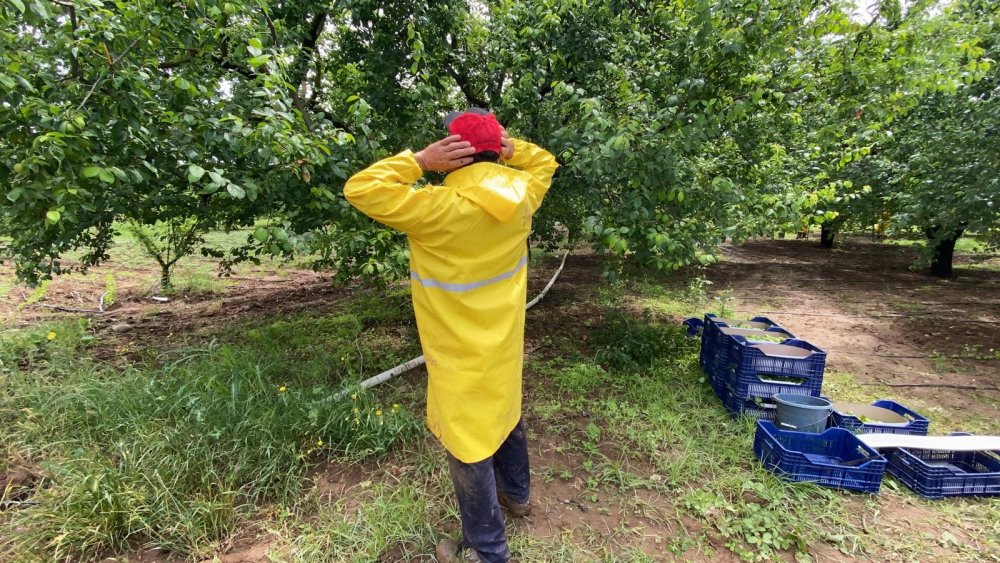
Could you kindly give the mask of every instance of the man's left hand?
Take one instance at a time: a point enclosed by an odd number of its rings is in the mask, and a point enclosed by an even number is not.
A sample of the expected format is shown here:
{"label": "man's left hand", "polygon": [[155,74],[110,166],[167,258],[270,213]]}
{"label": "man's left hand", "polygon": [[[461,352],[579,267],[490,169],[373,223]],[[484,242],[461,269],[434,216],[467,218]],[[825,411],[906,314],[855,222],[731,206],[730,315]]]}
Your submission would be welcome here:
{"label": "man's left hand", "polygon": [[431,144],[414,155],[423,171],[449,172],[473,162],[471,156],[477,151],[468,141],[461,141],[460,135],[452,135]]}

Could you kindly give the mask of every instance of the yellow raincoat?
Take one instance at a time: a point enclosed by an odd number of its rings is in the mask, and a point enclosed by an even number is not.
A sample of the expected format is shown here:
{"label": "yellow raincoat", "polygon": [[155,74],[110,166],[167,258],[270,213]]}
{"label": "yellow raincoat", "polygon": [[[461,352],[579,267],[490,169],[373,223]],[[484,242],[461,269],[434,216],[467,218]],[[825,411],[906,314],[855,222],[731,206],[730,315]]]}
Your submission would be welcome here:
{"label": "yellow raincoat", "polygon": [[464,463],[476,463],[493,455],[521,418],[523,347],[527,273],[526,240],[530,232],[532,215],[541,204],[557,166],[554,156],[535,145],[514,139],[514,156],[505,164],[477,163],[449,173],[442,186],[413,187],[423,173],[410,150],[383,160],[356,174],[346,184],[343,192],[350,203],[372,218],[409,235],[412,296],[419,333],[429,375],[427,403],[428,426],[451,454]]}

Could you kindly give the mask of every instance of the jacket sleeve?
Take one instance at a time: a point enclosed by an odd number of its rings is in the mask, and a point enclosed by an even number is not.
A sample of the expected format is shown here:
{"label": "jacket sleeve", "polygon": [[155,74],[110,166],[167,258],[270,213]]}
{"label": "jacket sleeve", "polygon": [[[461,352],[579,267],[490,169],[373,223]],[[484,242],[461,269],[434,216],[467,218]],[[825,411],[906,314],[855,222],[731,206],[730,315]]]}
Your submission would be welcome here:
{"label": "jacket sleeve", "polygon": [[429,217],[434,211],[438,211],[444,192],[434,185],[416,189],[413,185],[422,177],[423,173],[412,152],[408,150],[397,155],[379,161],[351,177],[344,186],[344,196],[353,206],[366,215],[379,222],[409,234],[417,232],[429,221]]}
{"label": "jacket sleeve", "polygon": [[553,175],[558,167],[555,157],[547,151],[536,145],[529,142],[517,139],[513,139],[515,149],[513,157],[504,163],[528,173],[531,177],[529,188],[529,197],[534,211],[539,208],[545,195],[550,187]]}

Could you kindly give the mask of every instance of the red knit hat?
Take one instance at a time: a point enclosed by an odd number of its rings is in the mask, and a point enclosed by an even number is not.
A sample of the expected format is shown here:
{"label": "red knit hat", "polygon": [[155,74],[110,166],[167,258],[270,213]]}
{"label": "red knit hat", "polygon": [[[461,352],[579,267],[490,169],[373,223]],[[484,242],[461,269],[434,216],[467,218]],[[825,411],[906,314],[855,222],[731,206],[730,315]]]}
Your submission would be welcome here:
{"label": "red knit hat", "polygon": [[457,114],[450,114],[446,120],[446,126],[451,135],[460,135],[462,140],[471,143],[478,153],[490,151],[501,154],[501,146],[502,128],[494,115],[478,108],[473,108],[468,111]]}

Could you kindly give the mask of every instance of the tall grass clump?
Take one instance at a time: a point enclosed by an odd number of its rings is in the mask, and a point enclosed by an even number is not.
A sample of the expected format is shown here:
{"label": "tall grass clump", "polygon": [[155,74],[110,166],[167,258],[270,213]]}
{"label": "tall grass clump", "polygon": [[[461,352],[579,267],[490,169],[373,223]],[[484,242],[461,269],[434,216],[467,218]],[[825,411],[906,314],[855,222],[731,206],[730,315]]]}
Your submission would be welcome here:
{"label": "tall grass clump", "polygon": [[[3,394],[0,415],[9,429],[0,440],[4,449],[36,464],[44,478],[33,499],[38,505],[11,513],[7,554],[0,547],[0,559],[37,557],[46,560],[83,560],[153,546],[192,557],[210,554],[219,541],[264,502],[288,502],[300,494],[305,471],[312,463],[329,456],[356,458],[380,453],[419,427],[415,419],[396,405],[380,404],[371,393],[357,392],[338,402],[331,399],[353,375],[355,361],[366,352],[358,346],[365,316],[346,315],[337,317],[301,317],[237,332],[229,345],[215,343],[166,355],[158,365],[115,369],[65,357],[60,361],[75,366],[56,377],[41,376],[35,371],[17,369],[4,376],[11,392]],[[377,368],[385,359],[367,358],[369,365]]]}

